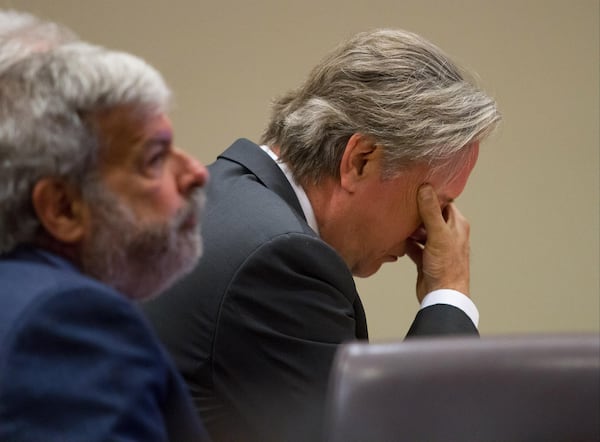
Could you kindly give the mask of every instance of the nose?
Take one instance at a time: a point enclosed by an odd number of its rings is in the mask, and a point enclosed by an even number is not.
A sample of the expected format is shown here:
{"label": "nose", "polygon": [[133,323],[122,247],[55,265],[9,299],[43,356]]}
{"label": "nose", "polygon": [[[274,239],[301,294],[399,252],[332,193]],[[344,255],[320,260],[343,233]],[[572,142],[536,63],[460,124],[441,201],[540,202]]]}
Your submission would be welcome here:
{"label": "nose", "polygon": [[204,187],[207,183],[209,178],[209,173],[206,167],[198,160],[187,154],[179,149],[175,149],[175,153],[179,158],[180,167],[178,171],[177,180],[179,191],[183,194],[187,194],[196,188]]}

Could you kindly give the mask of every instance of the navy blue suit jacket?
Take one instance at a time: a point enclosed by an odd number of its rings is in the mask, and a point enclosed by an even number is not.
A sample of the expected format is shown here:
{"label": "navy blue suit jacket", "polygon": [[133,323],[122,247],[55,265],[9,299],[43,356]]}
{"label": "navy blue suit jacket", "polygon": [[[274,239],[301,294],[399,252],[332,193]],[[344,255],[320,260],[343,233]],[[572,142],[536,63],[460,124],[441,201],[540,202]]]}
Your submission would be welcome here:
{"label": "navy blue suit jacket", "polygon": [[[296,196],[287,179],[275,162],[258,146],[247,140],[238,140],[209,167],[211,177],[202,231],[205,247],[203,256],[195,270],[165,295],[143,306],[189,385],[195,402],[211,435],[218,441],[308,441],[319,440],[329,373],[335,352],[341,342],[356,339],[368,339],[365,314],[350,271],[338,253],[318,236],[308,225]],[[437,305],[420,311],[410,330],[410,336],[437,333],[476,333],[474,326],[463,312],[453,307]]]}
{"label": "navy blue suit jacket", "polygon": [[22,248],[0,257],[0,441],[32,441],[203,441],[209,439],[194,409],[185,385],[144,318],[132,302],[108,287],[84,276],[63,259],[41,250]]}

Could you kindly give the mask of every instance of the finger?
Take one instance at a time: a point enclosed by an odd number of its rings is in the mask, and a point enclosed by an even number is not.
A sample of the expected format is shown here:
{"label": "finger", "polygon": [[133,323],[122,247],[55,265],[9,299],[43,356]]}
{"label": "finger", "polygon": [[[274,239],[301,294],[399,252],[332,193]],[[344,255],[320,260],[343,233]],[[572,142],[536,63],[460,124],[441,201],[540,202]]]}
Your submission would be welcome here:
{"label": "finger", "polygon": [[444,209],[443,214],[445,221],[448,225],[452,225],[455,222],[458,212],[459,214],[458,210],[454,204],[455,203],[449,203]]}
{"label": "finger", "polygon": [[429,232],[439,229],[446,224],[441,210],[438,198],[432,186],[428,184],[423,184],[419,189],[417,194],[418,210],[426,230]]}
{"label": "finger", "polygon": [[406,242],[406,247],[405,252],[409,257],[415,264],[419,270],[422,266],[423,256],[423,246],[416,241],[409,238]]}
{"label": "finger", "polygon": [[455,204],[451,203],[445,208],[446,218],[446,224],[453,230],[459,229],[469,231],[469,222],[460,211]]}

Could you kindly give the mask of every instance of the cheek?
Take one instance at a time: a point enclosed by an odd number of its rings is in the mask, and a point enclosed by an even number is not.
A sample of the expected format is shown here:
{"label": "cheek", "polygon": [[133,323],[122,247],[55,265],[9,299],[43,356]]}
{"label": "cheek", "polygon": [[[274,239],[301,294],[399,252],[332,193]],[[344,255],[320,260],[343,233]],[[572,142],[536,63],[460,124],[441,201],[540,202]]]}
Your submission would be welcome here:
{"label": "cheek", "polygon": [[149,220],[167,220],[171,218],[175,215],[182,205],[180,196],[175,189],[168,186],[154,185],[146,187],[139,192],[133,200],[136,211],[142,217]]}
{"label": "cheek", "polygon": [[397,212],[396,218],[397,228],[399,230],[402,241],[409,237],[422,223],[418,210],[416,195],[416,189],[410,188],[407,191],[398,202],[396,210]]}
{"label": "cheek", "polygon": [[411,198],[408,194],[390,204],[381,211],[377,222],[384,224],[379,226],[380,230],[379,234],[385,238],[390,246],[405,241],[421,224],[421,219],[419,215],[416,203],[416,199]]}
{"label": "cheek", "polygon": [[399,238],[400,241],[405,241],[412,235],[421,227],[422,223],[421,218],[418,213],[415,206],[414,210],[410,210],[402,219],[400,227]]}
{"label": "cheek", "polygon": [[157,214],[161,214],[165,217],[169,217],[174,215],[180,209],[182,205],[181,198],[177,191],[163,188],[159,190],[152,195],[153,206],[156,210]]}

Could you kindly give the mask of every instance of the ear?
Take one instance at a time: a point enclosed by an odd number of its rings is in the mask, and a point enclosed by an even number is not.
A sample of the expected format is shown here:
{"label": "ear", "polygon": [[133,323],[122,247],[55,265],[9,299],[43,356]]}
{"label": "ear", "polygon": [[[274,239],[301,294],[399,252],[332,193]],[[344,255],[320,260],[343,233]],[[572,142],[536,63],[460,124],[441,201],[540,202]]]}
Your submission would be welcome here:
{"label": "ear", "polygon": [[79,191],[64,181],[56,178],[43,178],[35,184],[32,194],[32,203],[39,220],[50,236],[63,243],[72,244],[81,241],[86,231],[86,218],[87,206],[81,198]]}
{"label": "ear", "polygon": [[346,145],[342,158],[340,166],[340,181],[342,188],[350,192],[354,192],[357,185],[376,174],[379,176],[379,171],[377,165],[378,160],[377,147],[372,138],[359,133],[356,133],[351,136]]}

